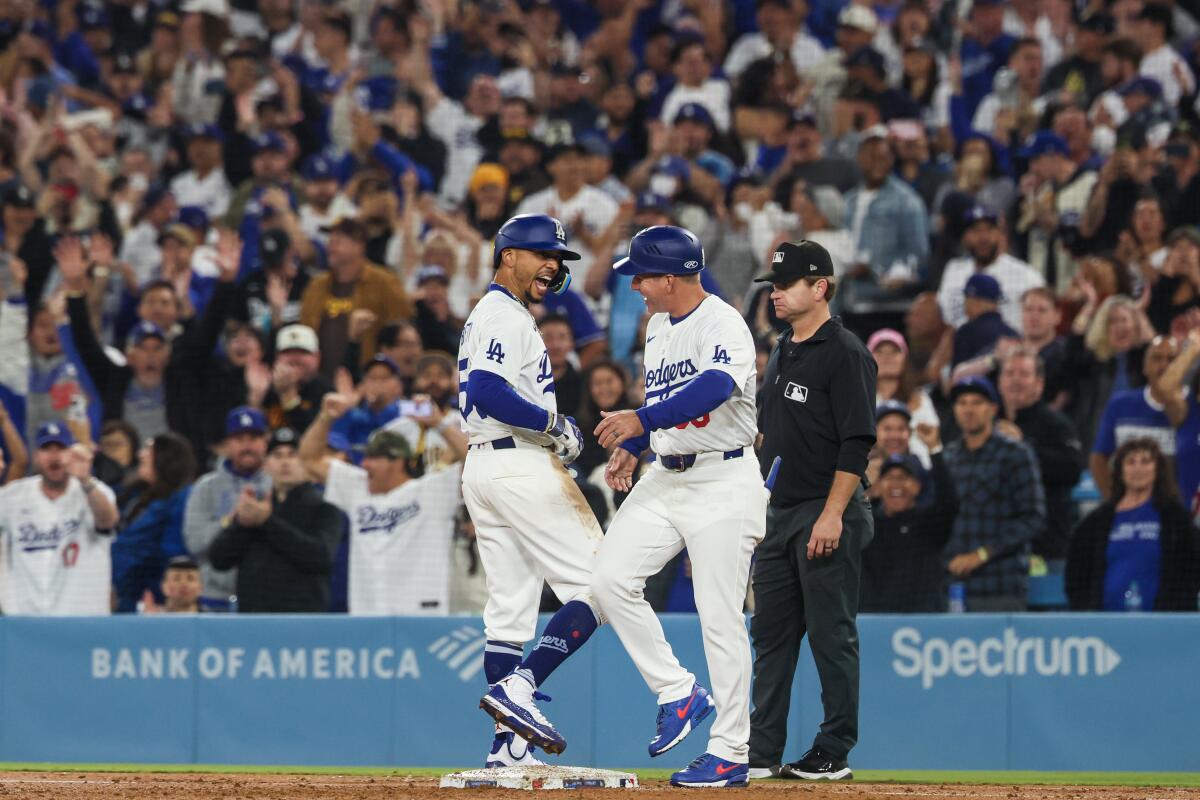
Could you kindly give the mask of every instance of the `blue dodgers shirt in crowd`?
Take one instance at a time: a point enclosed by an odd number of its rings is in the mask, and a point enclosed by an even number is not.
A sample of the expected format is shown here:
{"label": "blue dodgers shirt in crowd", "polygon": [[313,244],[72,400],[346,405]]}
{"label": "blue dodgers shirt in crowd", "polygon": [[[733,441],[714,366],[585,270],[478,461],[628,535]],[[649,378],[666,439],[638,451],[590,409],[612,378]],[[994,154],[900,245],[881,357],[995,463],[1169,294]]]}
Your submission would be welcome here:
{"label": "blue dodgers shirt in crowd", "polygon": [[1115,514],[1106,554],[1106,570],[1104,582],[1103,608],[1107,611],[1125,611],[1125,594],[1133,582],[1137,583],[1142,602],[1141,609],[1148,611],[1153,609],[1159,584],[1161,553],[1161,519],[1151,500],[1142,505],[1126,511],[1119,511]]}
{"label": "blue dodgers shirt in crowd", "polygon": [[1167,457],[1174,457],[1176,440],[1175,432],[1166,416],[1164,408],[1153,400],[1148,387],[1144,389],[1118,392],[1113,395],[1106,406],[1096,434],[1093,452],[1109,456],[1124,442],[1134,438],[1152,438]]}
{"label": "blue dodgers shirt in crowd", "polygon": [[1181,494],[1181,498],[1185,508],[1193,509],[1197,492],[1200,488],[1200,402],[1195,398],[1189,398],[1189,411],[1186,419],[1176,432],[1176,474]]}

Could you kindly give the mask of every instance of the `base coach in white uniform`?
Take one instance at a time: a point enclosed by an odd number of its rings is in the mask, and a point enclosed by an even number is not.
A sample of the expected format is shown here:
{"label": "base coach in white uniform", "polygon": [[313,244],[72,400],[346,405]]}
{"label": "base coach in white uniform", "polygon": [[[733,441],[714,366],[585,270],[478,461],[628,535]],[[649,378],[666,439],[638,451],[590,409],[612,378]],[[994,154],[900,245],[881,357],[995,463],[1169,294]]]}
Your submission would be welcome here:
{"label": "base coach in white uniform", "polygon": [[[655,226],[639,232],[630,242],[629,257],[616,264],[617,272],[633,276],[633,288],[642,294],[652,315],[645,334],[645,405],[635,411],[610,412],[596,429],[597,440],[605,447],[617,446],[605,474],[610,488],[628,490],[636,457],[649,446],[657,457],[622,505],[599,548],[593,579],[593,594],[658,702],[657,733],[648,750],[655,757],[678,745],[715,707],[717,714],[705,753],[671,777],[671,784],[687,786],[736,786],[748,783],[749,687],[751,660],[743,610],[754,547],[762,540],[767,494],[752,455],[755,435],[755,351],[750,331],[736,310],[704,290],[699,280],[705,258],[698,239],[690,232],[674,226]],[[713,688],[712,697],[675,658],[659,621],[643,594],[646,579],[657,573],[686,546],[688,550],[705,653]]]}
{"label": "base coach in white uniform", "polygon": [[[861,552],[873,536],[873,518],[864,491],[864,475],[875,432],[876,363],[861,341],[829,313],[829,303],[835,292],[831,257],[815,242],[782,243],[773,254],[770,271],[754,280],[774,285],[770,296],[777,316],[791,325],[774,347],[758,397],[759,429],[763,436],[759,459],[764,475],[777,455],[782,461],[768,511],[766,537],[758,548],[753,583],[756,607],[750,630],[755,652],[750,743],[751,776],[834,780],[852,777],[846,756],[857,741],[859,662],[856,622],[861,574]],[[783,764],[789,702],[801,641],[807,632],[820,682],[825,717],[811,749],[795,763]]]}

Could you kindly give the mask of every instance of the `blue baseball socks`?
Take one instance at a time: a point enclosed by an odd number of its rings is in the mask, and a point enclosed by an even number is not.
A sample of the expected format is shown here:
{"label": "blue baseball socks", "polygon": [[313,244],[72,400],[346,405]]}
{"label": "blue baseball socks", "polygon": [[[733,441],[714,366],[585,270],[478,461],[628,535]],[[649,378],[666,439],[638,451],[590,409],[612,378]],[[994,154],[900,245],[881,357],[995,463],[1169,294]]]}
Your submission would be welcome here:
{"label": "blue baseball socks", "polygon": [[582,601],[574,600],[565,604],[550,620],[533,650],[516,671],[520,675],[531,683],[535,689],[545,681],[553,671],[586,642],[598,626],[595,614],[589,605]]}

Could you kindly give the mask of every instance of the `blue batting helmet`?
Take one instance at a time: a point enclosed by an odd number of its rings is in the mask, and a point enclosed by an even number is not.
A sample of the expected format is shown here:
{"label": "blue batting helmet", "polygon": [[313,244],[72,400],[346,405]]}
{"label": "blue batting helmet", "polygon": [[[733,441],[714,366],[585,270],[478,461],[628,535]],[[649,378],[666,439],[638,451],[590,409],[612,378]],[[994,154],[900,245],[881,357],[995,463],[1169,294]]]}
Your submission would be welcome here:
{"label": "blue batting helmet", "polygon": [[637,233],[630,241],[628,256],[615,264],[614,268],[620,274],[630,276],[653,274],[689,275],[699,273],[705,266],[703,248],[698,238],[688,230],[679,227],[663,225],[646,228]]}
{"label": "blue batting helmet", "polygon": [[[555,251],[562,260],[580,260],[580,254],[568,248],[565,226],[557,219],[545,214],[522,214],[509,219],[499,230],[494,240],[493,263],[494,269],[499,267],[502,252],[506,249],[520,249],[538,251]],[[556,295],[565,292],[571,281],[569,269],[562,264],[550,288]]]}

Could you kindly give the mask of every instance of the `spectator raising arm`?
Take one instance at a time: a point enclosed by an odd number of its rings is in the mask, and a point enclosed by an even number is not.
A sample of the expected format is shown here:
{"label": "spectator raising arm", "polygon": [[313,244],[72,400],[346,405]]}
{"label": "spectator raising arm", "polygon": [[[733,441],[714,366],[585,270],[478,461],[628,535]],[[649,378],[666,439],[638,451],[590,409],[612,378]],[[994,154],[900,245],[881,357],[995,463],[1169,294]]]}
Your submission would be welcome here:
{"label": "spectator raising arm", "polygon": [[0,472],[7,483],[24,477],[27,473],[29,461],[29,453],[19,432],[5,408],[0,404],[0,432],[3,436],[4,450],[7,454],[7,472],[5,472],[3,452],[0,452]]}
{"label": "spectator raising arm", "polygon": [[1184,382],[1187,376],[1200,359],[1200,329],[1193,329],[1188,333],[1178,353],[1159,380],[1160,393],[1165,399],[1165,412],[1171,425],[1176,428],[1182,426],[1188,415],[1189,398],[1183,393]]}
{"label": "spectator raising arm", "polygon": [[100,533],[111,533],[119,521],[119,513],[113,498],[108,491],[97,491],[101,483],[92,476],[93,451],[86,446],[78,444],[71,447],[68,457],[68,473],[79,481],[86,495],[88,506],[92,513],[96,531]]}
{"label": "spectator raising arm", "polygon": [[299,453],[302,464],[312,480],[322,485],[327,482],[331,457],[328,452],[327,441],[332,425],[357,404],[355,398],[340,393],[328,393],[322,399],[322,407],[319,414],[304,434],[300,442]]}

